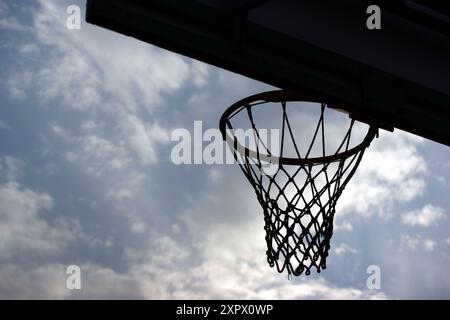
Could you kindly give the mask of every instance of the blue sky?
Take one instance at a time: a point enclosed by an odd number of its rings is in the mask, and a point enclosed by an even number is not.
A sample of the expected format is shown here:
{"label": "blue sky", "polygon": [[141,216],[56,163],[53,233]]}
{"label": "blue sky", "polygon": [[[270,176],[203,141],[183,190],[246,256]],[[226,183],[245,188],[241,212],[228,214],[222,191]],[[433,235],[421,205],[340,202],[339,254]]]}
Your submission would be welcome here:
{"label": "blue sky", "polygon": [[[358,171],[339,201],[327,271],[292,279],[267,266],[262,213],[253,191],[236,166],[216,165],[175,166],[170,160],[171,132],[178,127],[192,130],[194,120],[202,120],[204,128],[215,128],[224,109],[235,101],[251,94],[271,89],[268,85],[180,56],[144,43],[83,23],[80,30],[66,29],[66,7],[71,4],[85,5],[82,1],[10,1],[0,0],[1,64],[0,103],[0,298],[132,298],[165,299],[187,298],[288,299],[450,298],[450,247],[449,218],[450,148],[399,131],[382,133],[366,153]],[[70,291],[65,288],[66,266],[78,264],[82,271],[82,291]],[[368,265],[379,265],[381,272],[381,290],[369,290],[366,286]]]}

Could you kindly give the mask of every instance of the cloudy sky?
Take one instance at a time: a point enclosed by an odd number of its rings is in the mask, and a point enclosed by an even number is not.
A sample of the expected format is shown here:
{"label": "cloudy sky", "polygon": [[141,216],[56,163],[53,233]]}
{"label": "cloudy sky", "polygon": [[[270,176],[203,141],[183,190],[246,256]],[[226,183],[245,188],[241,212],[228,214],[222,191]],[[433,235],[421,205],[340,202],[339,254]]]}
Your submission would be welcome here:
{"label": "cloudy sky", "polygon": [[[224,109],[239,98],[272,88],[255,81],[84,23],[79,31],[66,29],[67,5],[79,4],[84,12],[84,1],[16,1],[0,0],[1,69],[0,90],[0,298],[60,298],[227,299],[289,299],[450,298],[450,218],[450,148],[398,131],[393,133],[383,132],[367,152],[357,173],[339,201],[327,271],[291,279],[268,266],[266,261],[262,211],[251,188],[235,165],[174,165],[170,158],[172,146],[171,133],[178,128],[192,129],[195,120],[203,120],[203,128],[215,128]],[[68,265],[81,266],[82,290],[67,290],[65,272]],[[381,271],[381,290],[369,290],[366,285],[369,265],[378,265]]]}

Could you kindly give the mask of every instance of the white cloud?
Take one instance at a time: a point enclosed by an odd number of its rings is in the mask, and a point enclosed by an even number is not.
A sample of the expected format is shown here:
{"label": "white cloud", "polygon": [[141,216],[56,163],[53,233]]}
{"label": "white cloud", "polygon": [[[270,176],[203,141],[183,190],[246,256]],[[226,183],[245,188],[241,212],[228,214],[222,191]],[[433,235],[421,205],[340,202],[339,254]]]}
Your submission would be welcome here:
{"label": "white cloud", "polygon": [[1,259],[8,259],[25,252],[32,252],[41,254],[50,254],[59,253],[72,241],[76,238],[77,234],[71,230],[72,226],[63,219],[55,219],[53,225],[41,216],[42,213],[50,211],[53,206],[53,200],[48,194],[36,192],[22,187],[16,182],[12,181],[4,184],[0,184],[0,222],[0,255]]}
{"label": "white cloud", "polygon": [[[88,236],[84,233],[78,220],[65,218],[63,212],[55,212],[55,201],[48,193],[32,190],[13,180],[20,176],[24,165],[23,161],[10,157],[2,157],[0,163],[0,173],[6,177],[8,181],[0,184],[0,297],[4,299],[54,299],[71,297],[71,292],[65,288],[65,270],[67,266],[61,264],[48,262],[62,257],[70,246],[82,243],[87,244],[92,248],[100,246],[104,248],[111,247],[112,239],[102,240]],[[107,293],[113,288],[120,288],[121,297],[132,297],[136,295],[132,285],[128,285],[127,276],[122,276],[109,269],[87,264],[83,266],[86,273],[85,285],[89,288],[89,292],[100,292],[97,296],[108,297],[114,297],[114,293]],[[100,290],[95,286],[99,281],[103,282]]]}
{"label": "white cloud", "polygon": [[[34,83],[37,95],[43,103],[48,105],[52,102],[57,102],[58,107],[71,109],[86,110],[100,106],[102,103],[106,103],[101,96],[102,90],[102,80],[99,73],[95,71],[95,65],[91,64],[89,58],[75,52],[63,52],[57,58],[51,57],[48,60],[49,65],[36,70],[34,74],[27,75],[36,81]],[[29,92],[33,92],[32,88],[26,88]]]}
{"label": "white cloud", "polygon": [[191,75],[193,83],[195,87],[200,88],[204,87],[208,82],[208,78],[210,74],[210,69],[211,67],[204,63],[196,60],[191,61],[192,69]]}
{"label": "white cloud", "polygon": [[118,181],[116,180],[112,182],[112,186],[108,187],[107,196],[110,198],[115,200],[119,203],[129,200],[131,200],[135,198],[139,191],[142,191],[142,186],[146,176],[145,174],[135,171],[131,171],[126,174],[126,170],[123,172],[120,171],[116,173],[120,178]]}
{"label": "white cloud", "polygon": [[295,285],[292,286],[286,285],[287,290],[282,290],[285,288],[275,288],[267,290],[267,294],[264,299],[316,299],[339,300],[358,299],[369,300],[367,299],[374,300],[385,299],[389,298],[382,292],[366,291],[350,287],[337,287],[332,285],[322,278],[318,280],[313,280]]}
{"label": "white cloud", "polygon": [[41,265],[34,268],[24,267],[9,263],[0,264],[0,297],[3,299],[59,299],[66,298],[70,291],[65,288],[65,266],[54,264]]}
{"label": "white cloud", "polygon": [[407,245],[405,246],[411,250],[416,250],[417,246],[419,245],[421,241],[420,237],[416,237],[408,235],[403,235],[402,234],[401,239],[402,244]]}
{"label": "white cloud", "polygon": [[142,292],[142,286],[138,276],[127,274],[121,274],[107,267],[88,263],[79,265],[81,272],[81,290],[68,290],[66,287],[66,272],[67,265],[59,263],[49,263],[30,268],[26,268],[12,264],[2,264],[0,267],[0,296],[4,299],[111,299],[141,299],[145,297]]}
{"label": "white cloud", "polygon": [[[32,68],[28,66],[26,70],[18,69],[9,76],[10,93],[16,97],[23,97],[35,91],[43,103],[55,102],[59,107],[82,110],[103,108],[113,114],[119,110],[126,110],[135,112],[140,109],[149,112],[162,103],[161,95],[174,93],[188,80],[190,67],[182,57],[133,39],[84,23],[81,30],[74,32],[62,26],[67,16],[63,3],[41,0],[34,16],[34,28],[30,30],[34,42],[28,42],[19,46],[18,51],[24,53],[42,54],[41,63]],[[202,82],[206,72],[204,67],[195,65],[193,67],[198,75],[196,82]],[[33,79],[34,81],[18,81],[22,79]],[[40,50],[44,45],[47,50]]]}
{"label": "white cloud", "polygon": [[71,134],[69,133],[62,127],[57,123],[51,123],[50,126],[50,130],[56,135],[66,140],[71,140]]}
{"label": "white cloud", "polygon": [[157,124],[151,125],[145,125],[138,117],[131,115],[124,116],[121,125],[123,135],[128,143],[129,148],[135,152],[143,165],[153,164],[157,162],[158,158],[156,148],[157,144],[164,144],[169,142],[169,135],[168,131]]}
{"label": "white cloud", "polygon": [[[162,104],[164,95],[171,94],[179,90],[188,79],[191,68],[182,57],[172,53],[85,23],[79,32],[74,32],[60,25],[67,18],[64,4],[50,1],[39,1],[33,22],[32,40],[18,46],[17,50],[21,52],[45,55],[38,65],[27,64],[27,68],[16,68],[8,76],[7,83],[11,97],[18,99],[36,98],[44,105],[88,112],[97,112],[101,108],[104,118],[109,117],[121,131],[116,131],[115,141],[122,141],[125,145],[118,145],[101,137],[104,128],[99,125],[93,127],[93,119],[85,120],[83,127],[88,132],[94,132],[98,135],[87,136],[80,141],[80,149],[88,148],[89,155],[73,152],[67,154],[70,162],[82,162],[95,152],[94,158],[103,159],[117,151],[115,161],[106,161],[110,166],[120,167],[126,165],[129,159],[124,153],[131,151],[138,157],[142,165],[156,164],[158,157],[157,146],[168,142],[169,136],[166,129],[159,125],[154,116],[151,124],[143,122],[141,115],[153,114],[155,109]],[[192,63],[197,84],[201,84],[208,75],[208,68],[200,63]],[[90,167],[94,173],[96,167]],[[100,149],[92,151],[91,147]]]}
{"label": "white cloud", "polygon": [[[131,273],[139,276],[143,288],[142,291],[146,298],[151,299],[159,298],[166,299],[384,299],[388,297],[382,292],[372,292],[350,287],[338,287],[322,278],[309,278],[297,279],[291,282],[284,276],[275,274],[267,265],[265,259],[260,259],[255,255],[249,255],[245,248],[243,254],[237,249],[241,240],[242,245],[251,249],[257,242],[247,243],[248,237],[241,234],[237,240],[231,235],[225,239],[220,235],[217,240],[210,239],[213,243],[204,248],[188,248],[180,242],[176,242],[172,238],[164,237],[154,243],[150,254],[143,256],[137,255],[132,260]],[[189,263],[188,261],[198,261],[198,265]],[[195,252],[198,256],[191,257]],[[129,257],[134,256],[130,252]]]}
{"label": "white cloud", "polygon": [[201,114],[201,112],[206,112],[209,110],[204,110],[205,108],[209,108],[208,104],[211,104],[214,99],[214,95],[209,92],[199,91],[201,92],[194,92],[190,97],[187,102],[187,106],[188,106],[192,109],[195,114]]}
{"label": "white cloud", "polygon": [[[182,243],[166,236],[154,241],[148,254],[129,251],[128,255],[130,262],[131,273],[139,278],[142,288],[142,293],[146,299],[312,299],[384,299],[388,297],[382,292],[376,292],[349,287],[338,287],[322,278],[308,278],[291,281],[287,280],[286,276],[276,275],[267,265],[265,259],[260,259],[255,255],[250,255],[246,248],[251,249],[256,244],[259,248],[259,243],[255,242],[247,243],[249,237],[241,234],[237,240],[234,234],[224,238],[221,234],[216,240],[214,235],[207,234],[208,239],[213,243],[207,247],[189,248]],[[238,250],[240,240],[244,250],[244,254]],[[188,261],[198,261],[198,264],[193,264]]]}
{"label": "white cloud", "polygon": [[10,74],[6,82],[6,86],[11,97],[12,98],[18,100],[24,100],[27,96],[27,92],[30,88],[32,83],[33,75],[29,70],[23,70],[23,71]]}
{"label": "white cloud", "polygon": [[430,239],[425,239],[423,243],[424,247],[425,250],[428,251],[433,251],[436,245],[436,242]]}
{"label": "white cloud", "polygon": [[136,234],[144,234],[147,229],[147,227],[146,223],[142,222],[136,222],[131,225],[131,231]]}
{"label": "white cloud", "polygon": [[403,215],[402,215],[401,219],[403,223],[408,225],[415,226],[428,227],[432,225],[437,225],[438,221],[446,217],[443,209],[429,204],[427,204],[421,209],[409,212]]}
{"label": "white cloud", "polygon": [[[103,183],[102,188],[105,192],[105,196],[119,204],[125,201],[134,199],[142,189],[142,185],[148,175],[140,171],[133,156],[131,151],[127,149],[127,145],[122,141],[115,142],[95,133],[89,133],[78,136],[54,123],[51,130],[67,144],[67,150],[63,157],[71,164],[83,172],[90,179],[94,178]],[[147,151],[146,146],[140,145],[143,149],[142,152],[154,152],[154,150]],[[151,143],[144,139],[141,143]],[[141,140],[136,139],[136,143]],[[151,144],[148,148],[152,148]]]}
{"label": "white cloud", "polygon": [[427,238],[424,239],[421,235],[415,236],[406,235],[402,235],[401,238],[401,245],[400,250],[402,250],[403,246],[407,246],[405,247],[410,250],[415,251],[421,248],[426,251],[434,251],[435,248],[437,244],[434,240]]}
{"label": "white cloud", "polygon": [[[286,274],[279,274],[268,266],[266,259],[262,212],[256,201],[252,201],[244,190],[241,183],[230,185],[222,181],[219,191],[227,193],[228,197],[212,196],[214,190],[192,203],[191,207],[187,208],[173,231],[158,237],[149,239],[149,246],[144,250],[128,248],[126,255],[131,274],[139,277],[142,288],[142,293],[146,298],[169,299],[364,299],[387,298],[384,293],[367,291],[349,286],[340,288],[320,277],[311,278],[303,277],[289,281]],[[224,180],[237,178],[224,175]],[[355,250],[346,246],[349,251]]]}
{"label": "white cloud", "polygon": [[[52,1],[39,1],[32,22],[34,28],[28,33],[32,38],[25,43],[17,45],[17,51],[23,54],[36,54],[42,56],[38,64],[27,63],[27,67],[16,66],[7,77],[6,83],[11,97],[18,99],[33,98],[47,106],[76,110],[85,113],[91,122],[84,121],[85,131],[97,133],[80,139],[80,149],[94,147],[100,150],[83,150],[93,152],[87,156],[83,153],[69,152],[68,159],[72,162],[82,162],[90,157],[98,160],[118,150],[115,161],[106,161],[110,166],[120,167],[127,164],[129,158],[123,154],[131,150],[140,160],[142,165],[155,164],[158,159],[157,145],[169,142],[167,130],[157,123],[157,118],[153,116],[151,125],[142,120],[142,115],[152,115],[156,108],[162,104],[164,96],[176,92],[188,81],[191,68],[182,57],[147,44],[117,34],[92,25],[84,24],[80,31],[74,32],[62,26],[67,16],[64,4]],[[99,125],[94,128],[91,118],[94,114],[98,114],[98,109],[102,109],[103,117],[113,121],[112,126],[121,130],[115,130],[116,136],[114,140],[125,145],[118,145],[101,137],[104,128]],[[206,67],[201,64],[193,63],[192,67],[195,71],[198,84],[208,75]],[[95,165],[89,168],[95,173]],[[55,128],[54,133],[63,134]],[[75,139],[68,139],[71,143]]]}
{"label": "white cloud", "polygon": [[62,152],[66,160],[84,173],[90,178],[96,178],[98,182],[103,182],[102,187],[105,192],[105,196],[121,205],[125,202],[136,198],[141,193],[143,184],[148,176],[148,170],[143,170],[142,166],[155,164],[158,159],[158,145],[168,142],[168,131],[157,124],[146,125],[137,117],[130,115],[123,119],[123,124],[117,131],[121,133],[110,138],[106,138],[101,131],[105,126],[91,121],[86,121],[81,126],[84,132],[80,133],[66,129],[53,122],[50,127],[52,132],[65,143],[66,151]]}
{"label": "white cloud", "polygon": [[131,160],[129,153],[123,146],[113,144],[112,142],[95,134],[91,134],[77,138],[74,138],[74,148],[66,152],[66,157],[69,162],[78,166],[85,172],[96,176],[100,176],[110,171],[111,171],[123,168],[129,164]]}
{"label": "white cloud", "polygon": [[338,245],[334,247],[334,253],[338,256],[344,255],[347,253],[356,254],[357,252],[357,250],[349,245],[345,243],[339,243]]}
{"label": "white cloud", "polygon": [[131,121],[125,121],[128,125],[116,129],[119,134],[107,137],[102,131],[103,125],[88,121],[82,122],[82,132],[69,130],[55,123],[51,124],[51,130],[65,145],[58,154],[63,154],[63,159],[70,163],[73,167],[85,174],[84,179],[97,185],[97,189],[113,207],[115,211],[123,212],[127,216],[133,215],[142,209],[136,209],[136,200],[148,209],[152,204],[151,197],[145,194],[145,183],[148,182],[149,170],[144,167],[157,161],[157,145],[165,142],[167,132],[157,124],[145,126],[142,121],[135,117],[130,117]]}
{"label": "white cloud", "polygon": [[338,231],[345,231],[349,232],[353,230],[353,227],[351,223],[347,221],[342,221],[344,222],[340,223],[337,221],[335,221],[333,230]]}
{"label": "white cloud", "polygon": [[391,207],[397,203],[407,203],[421,195],[426,185],[425,174],[428,169],[424,158],[419,154],[418,147],[423,141],[416,137],[400,131],[392,133],[381,132],[380,138],[373,141],[366,152],[358,169],[339,200],[336,209],[337,215],[346,215],[350,213],[357,213],[363,217],[370,217],[375,213],[384,218],[391,218]]}

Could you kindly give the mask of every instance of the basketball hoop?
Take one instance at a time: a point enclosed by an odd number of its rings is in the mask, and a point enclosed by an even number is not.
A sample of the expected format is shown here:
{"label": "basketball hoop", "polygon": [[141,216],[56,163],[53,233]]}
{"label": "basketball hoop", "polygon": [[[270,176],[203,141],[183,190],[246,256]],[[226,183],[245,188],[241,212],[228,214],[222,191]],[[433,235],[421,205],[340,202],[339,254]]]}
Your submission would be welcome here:
{"label": "basketball hoop", "polygon": [[[378,127],[370,124],[365,136],[360,143],[354,146],[350,144],[355,121],[351,119],[348,129],[334,152],[326,155],[325,121],[324,114],[329,105],[293,91],[278,90],[253,95],[237,102],[226,110],[220,120],[220,128],[223,138],[227,143],[244,174],[253,187],[264,214],[267,249],[267,260],[271,268],[275,266],[280,273],[287,269],[288,274],[298,276],[304,273],[308,276],[314,267],[319,272],[325,268],[333,230],[333,222],[336,203],[345,187],[355,172],[363,156],[364,152],[378,132]],[[306,152],[301,156],[298,146],[300,140],[295,137],[287,112],[287,104],[293,102],[312,102],[320,104],[321,109],[319,119]],[[281,108],[281,144],[278,151],[268,147],[266,141],[261,141],[253,110],[273,102]],[[232,122],[238,114],[245,116],[254,132],[255,147],[251,148],[237,139]],[[289,138],[292,142],[295,156],[287,156],[286,142]],[[276,170],[271,174],[265,174],[264,169],[268,162],[277,165]],[[312,155],[313,148],[321,150],[320,156]]]}

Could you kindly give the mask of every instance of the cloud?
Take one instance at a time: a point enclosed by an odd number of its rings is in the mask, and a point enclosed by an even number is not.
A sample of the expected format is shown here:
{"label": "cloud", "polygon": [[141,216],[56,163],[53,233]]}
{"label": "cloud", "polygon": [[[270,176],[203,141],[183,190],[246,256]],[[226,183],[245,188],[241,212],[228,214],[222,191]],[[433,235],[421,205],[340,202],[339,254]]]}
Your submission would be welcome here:
{"label": "cloud", "polygon": [[23,32],[29,30],[28,26],[27,26],[19,21],[13,14],[13,11],[17,8],[12,8],[10,5],[5,2],[0,2],[0,30],[14,31],[18,31]]}
{"label": "cloud", "polygon": [[59,263],[48,263],[32,268],[26,268],[13,264],[2,264],[0,267],[0,296],[4,299],[141,299],[145,296],[142,293],[142,286],[137,276],[125,274],[121,274],[107,267],[89,263],[80,264],[81,274],[81,290],[68,290],[66,287],[66,273],[67,265]]}
{"label": "cloud", "polygon": [[[224,242],[213,241],[212,245],[207,248],[196,248],[201,250],[197,254],[195,248],[189,249],[179,242],[170,237],[165,236],[153,242],[148,255],[142,255],[131,250],[128,254],[131,264],[131,273],[140,279],[141,288],[143,296],[148,299],[384,299],[388,297],[382,292],[377,292],[349,287],[338,287],[323,278],[302,279],[298,281],[288,281],[285,276],[275,276],[262,258],[254,260],[256,256],[245,256],[238,253],[235,246],[240,241],[247,247],[251,248],[255,243],[249,244],[245,242],[249,238],[240,236],[237,240],[230,237]],[[189,261],[199,261],[196,265]],[[219,240],[223,240],[223,236],[219,236]]]}
{"label": "cloud", "polygon": [[215,169],[210,169],[208,172],[208,177],[213,184],[217,184],[221,182],[223,178],[223,176],[221,172],[219,170]]}
{"label": "cloud", "polygon": [[425,250],[428,251],[433,251],[436,245],[436,242],[430,239],[425,239],[423,243],[424,247]]}
{"label": "cloud", "polygon": [[[79,110],[90,110],[98,108],[105,108],[113,113],[119,110],[137,111],[142,110],[149,112],[162,103],[162,95],[174,93],[187,81],[190,67],[182,57],[146,44],[88,24],[83,24],[81,30],[70,30],[64,27],[67,16],[64,3],[52,1],[38,1],[30,31],[33,41],[18,45],[18,52],[23,55],[40,54],[40,63],[33,66],[28,65],[26,69],[17,68],[8,76],[11,96],[22,98],[35,92],[43,104],[55,103],[58,107]],[[195,64],[196,83],[203,83],[208,71],[204,66]],[[34,81],[20,81],[24,79],[34,79]],[[120,39],[120,46],[116,43]]]}
{"label": "cloud", "polygon": [[146,223],[142,222],[136,222],[131,225],[131,231],[136,234],[144,234],[147,228],[147,227]]}
{"label": "cloud", "polygon": [[350,222],[346,221],[344,221],[341,223],[340,224],[337,220],[336,222],[335,220],[333,230],[338,231],[345,231],[349,232],[353,230],[353,226]]}
{"label": "cloud", "polygon": [[[181,56],[163,50],[91,25],[83,24],[82,29],[77,31],[70,30],[64,27],[64,21],[68,17],[63,3],[51,1],[38,1],[30,32],[31,38],[27,38],[27,42],[17,44],[18,55],[38,55],[32,61],[39,60],[39,64],[28,63],[26,67],[18,65],[8,74],[6,82],[11,97],[17,99],[37,98],[38,102],[47,107],[78,111],[82,114],[83,128],[92,129],[98,114],[103,115],[101,120],[112,122],[113,126],[120,129],[115,131],[114,141],[122,141],[124,145],[118,145],[100,135],[107,129],[97,124],[95,134],[78,139],[80,149],[85,149],[86,154],[73,152],[67,155],[70,162],[88,162],[89,160],[104,159],[116,152],[115,161],[107,161],[108,166],[123,167],[129,160],[127,153],[131,150],[143,165],[152,165],[158,161],[157,146],[169,142],[167,130],[158,123],[158,118],[153,116],[150,124],[141,116],[153,114],[163,102],[163,97],[172,94],[178,90],[188,81],[191,67]],[[192,71],[195,76],[195,83],[202,85],[208,75],[208,67],[199,63],[192,63]],[[63,133],[53,126],[54,133]],[[93,172],[98,168],[90,166]]]}
{"label": "cloud", "polygon": [[143,165],[153,164],[157,162],[158,158],[155,145],[169,143],[169,135],[168,131],[157,124],[150,126],[146,126],[138,117],[131,115],[122,117],[121,128],[123,132],[123,135],[128,142],[130,149],[134,151]]}
{"label": "cloud", "polygon": [[434,251],[435,248],[437,244],[436,241],[427,238],[423,239],[422,236],[418,235],[419,236],[402,235],[401,238],[401,242],[402,246],[400,249],[404,246],[410,250],[415,251],[421,248],[426,251]]}
{"label": "cloud", "polygon": [[344,255],[347,253],[357,254],[357,250],[354,248],[345,243],[341,243],[334,247],[334,253],[338,256]]}
{"label": "cloud", "polygon": [[[242,183],[229,183],[235,176],[222,173],[220,186],[210,186],[211,192],[191,204],[178,219],[174,220],[172,228],[166,229],[164,235],[155,237],[151,236],[145,249],[127,248],[126,253],[129,272],[139,278],[144,298],[155,299],[365,299],[388,298],[383,292],[375,292],[347,286],[339,287],[320,277],[302,278],[287,280],[286,274],[279,274],[268,266],[266,259],[262,213],[257,203],[250,198]],[[228,197],[212,196],[219,191],[227,193]],[[156,234],[149,229],[148,235]],[[353,250],[347,245],[345,249]]]}
{"label": "cloud", "polygon": [[65,267],[57,264],[49,264],[38,266],[35,268],[22,267],[16,264],[8,263],[4,263],[0,265],[0,297],[3,299],[62,299],[66,297],[69,292],[65,287]]}
{"label": "cloud", "polygon": [[20,72],[15,72],[9,75],[9,76],[6,80],[6,87],[9,93],[10,97],[16,100],[22,100],[27,97],[27,93],[32,82],[33,74],[28,70],[24,70]]}
{"label": "cloud", "polygon": [[41,53],[39,48],[36,44],[32,43],[28,43],[30,44],[25,44],[20,46],[19,49],[19,53],[22,55],[32,55]]}
{"label": "cloud", "polygon": [[192,68],[191,75],[192,81],[195,87],[198,88],[202,88],[206,86],[208,82],[208,80],[210,73],[210,66],[202,62],[195,60],[193,60],[191,64]]}
{"label": "cloud", "polygon": [[353,213],[366,218],[376,214],[381,217],[388,218],[392,217],[391,209],[397,203],[408,203],[422,194],[426,184],[425,174],[428,170],[426,162],[418,149],[424,140],[400,131],[393,133],[381,133],[380,138],[373,141],[366,152],[358,169],[337,203],[337,217]]}
{"label": "cloud", "polygon": [[[196,249],[186,250],[187,248],[171,238],[165,237],[154,242],[158,245],[153,245],[151,252],[146,256],[140,256],[140,260],[134,261],[131,266],[132,274],[138,275],[142,285],[142,294],[149,299],[308,299],[384,299],[388,297],[382,292],[376,292],[349,287],[338,287],[323,278],[302,279],[297,281],[288,281],[285,276],[275,276],[263,259],[254,260],[254,256],[244,256],[237,254],[231,239],[220,245],[214,241],[214,252],[200,251],[198,255],[192,256]],[[193,264],[188,261],[198,261],[198,264]],[[241,236],[240,240],[246,241]]]}
{"label": "cloud", "polygon": [[158,160],[158,148],[162,145],[167,144],[169,140],[169,135],[167,130],[156,123],[152,125],[146,124],[141,120],[132,114],[122,118],[119,131],[111,138],[106,138],[106,134],[102,133],[103,126],[92,122],[86,122],[82,123],[82,129],[87,132],[86,134],[70,131],[55,123],[50,124],[51,131],[65,143],[68,150],[65,156],[70,163],[78,165],[87,173],[99,176],[111,171],[126,170],[137,159],[142,166],[155,165]]}
{"label": "cloud", "polygon": [[402,235],[401,238],[401,242],[409,248],[409,249],[414,250],[416,249],[420,242],[421,241],[419,237],[415,237],[408,235]]}
{"label": "cloud", "polygon": [[125,201],[135,199],[141,190],[147,177],[147,171],[143,171],[139,164],[144,166],[156,161],[156,145],[165,139],[166,131],[158,126],[146,128],[139,119],[133,117],[133,121],[126,127],[121,128],[128,137],[130,143],[135,148],[130,148],[124,140],[107,138],[101,135],[98,129],[103,127],[86,121],[82,125],[82,132],[68,130],[56,123],[51,123],[50,128],[54,135],[62,141],[66,150],[62,153],[64,159],[74,167],[84,173],[89,180],[95,179],[95,183],[100,183],[100,189],[109,200],[114,200],[116,204],[121,204]]}
{"label": "cloud", "polygon": [[421,209],[409,212],[403,215],[402,215],[401,219],[403,223],[408,225],[415,226],[428,227],[432,225],[437,225],[438,221],[446,217],[443,209],[429,204],[427,204]]}
{"label": "cloud", "polygon": [[100,176],[106,174],[107,172],[123,168],[129,164],[131,160],[129,153],[123,146],[113,144],[112,142],[102,137],[95,134],[90,134],[73,139],[73,149],[66,152],[66,157],[69,162],[78,166],[86,173],[96,176]]}
{"label": "cloud", "polygon": [[[429,299],[445,299],[449,296],[450,276],[445,272],[441,272],[448,267],[449,262],[448,251],[446,247],[441,247],[439,242],[426,236],[414,235],[401,235],[399,243],[395,242],[387,242],[383,244],[382,238],[374,247],[379,251],[371,254],[371,259],[376,259],[377,264],[381,267],[382,275],[382,289],[391,296],[403,299],[422,299],[425,297]],[[401,228],[397,231],[401,232]]]}
{"label": "cloud", "polygon": [[84,233],[81,223],[77,218],[68,217],[56,207],[54,198],[47,192],[32,190],[16,180],[24,176],[25,161],[8,156],[0,157],[0,178],[6,181],[0,183],[0,261],[7,263],[22,261],[26,257],[27,264],[32,264],[41,259],[52,259],[65,254],[67,249],[73,245],[87,245],[91,247],[107,246],[106,242]]}
{"label": "cloud", "polygon": [[[198,166],[187,170],[195,175],[195,180],[180,170],[168,175],[165,166],[158,166],[168,139],[168,130],[164,126],[173,114],[184,121],[201,115],[215,123],[220,112],[214,106],[226,106],[237,97],[244,97],[261,86],[242,77],[195,62],[165,51],[84,23],[80,32],[64,29],[65,8],[60,2],[40,1],[29,36],[17,45],[16,52],[22,61],[39,62],[15,66],[7,77],[10,97],[40,102],[50,121],[49,149],[66,161],[58,167],[58,178],[76,175],[76,185],[88,192],[95,190],[95,200],[88,199],[85,203],[94,203],[99,214],[95,223],[112,223],[106,242],[83,235],[81,225],[92,223],[91,216],[80,222],[65,219],[65,212],[57,212],[58,203],[65,200],[17,182],[22,176],[20,163],[0,158],[0,176],[6,182],[0,185],[0,215],[6,222],[0,233],[0,254],[4,253],[0,267],[0,297],[47,298],[249,299],[357,299],[390,298],[386,292],[364,290],[365,279],[355,275],[351,282],[344,282],[344,277],[334,278],[332,270],[288,281],[286,274],[279,274],[267,265],[262,212],[251,188],[236,168]],[[421,152],[422,140],[403,133],[384,134],[374,141],[365,156],[360,168],[340,199],[335,230],[344,230],[349,238],[359,228],[353,217],[391,216],[399,204],[409,203],[423,194],[429,169]],[[64,262],[75,257],[79,260],[83,277],[83,290],[77,293],[65,290]],[[401,246],[411,251],[437,252],[435,239],[403,236]],[[333,255],[363,253],[373,259],[374,246],[361,244],[362,249],[349,246],[350,238],[333,247]],[[70,245],[79,245],[81,240],[94,244],[91,250],[68,251]],[[114,254],[106,259],[96,245],[114,248]],[[160,108],[171,101],[168,118],[161,118]],[[396,269],[403,272],[404,260],[385,256],[396,263]],[[187,101],[187,112],[175,105],[180,100]],[[186,96],[185,84],[193,85],[194,91]],[[406,282],[414,280],[418,273],[404,278]],[[444,283],[435,275],[431,284]],[[39,181],[42,191],[48,182],[43,179]],[[176,101],[166,98],[181,92]],[[351,261],[353,272],[359,262]],[[57,108],[57,121],[51,118]],[[111,217],[110,212],[124,213]],[[22,263],[26,258],[32,266]]]}
{"label": "cloud", "polygon": [[25,253],[44,254],[50,254],[61,253],[64,248],[71,242],[76,239],[77,234],[71,230],[72,226],[65,219],[54,219],[53,223],[43,218],[43,214],[50,211],[53,207],[54,203],[52,198],[46,193],[41,193],[28,189],[24,188],[16,182],[12,181],[0,185],[0,227],[0,259],[10,259]]}
{"label": "cloud", "polygon": [[[92,249],[110,247],[112,240],[101,241],[84,233],[81,225],[77,219],[65,217],[64,213],[56,211],[55,201],[49,193],[33,190],[24,186],[14,179],[21,177],[25,162],[9,156],[0,157],[0,176],[7,181],[0,184],[0,296],[4,299],[49,299],[71,298],[71,294],[65,287],[65,270],[67,266],[57,262],[50,262],[64,260],[68,249],[72,249],[76,245],[86,244]],[[84,263],[87,287],[92,286],[89,292],[99,292],[94,283],[102,282],[102,297],[114,297],[114,293],[107,293],[112,287],[120,288],[121,297],[134,297],[133,286],[127,284],[120,287],[128,276],[120,276],[110,269]]]}
{"label": "cloud", "polygon": [[0,178],[2,178],[8,181],[17,180],[17,179],[20,175],[22,171],[24,164],[22,160],[9,156],[2,156],[4,157],[0,157]]}
{"label": "cloud", "polygon": [[[130,171],[126,176],[122,176],[120,180],[115,180],[112,182],[112,186],[108,188],[107,195],[108,198],[115,200],[119,203],[125,201],[134,199],[138,192],[142,190],[143,183],[147,176],[145,174],[135,171]],[[119,172],[115,175],[120,176],[126,172]]]}

